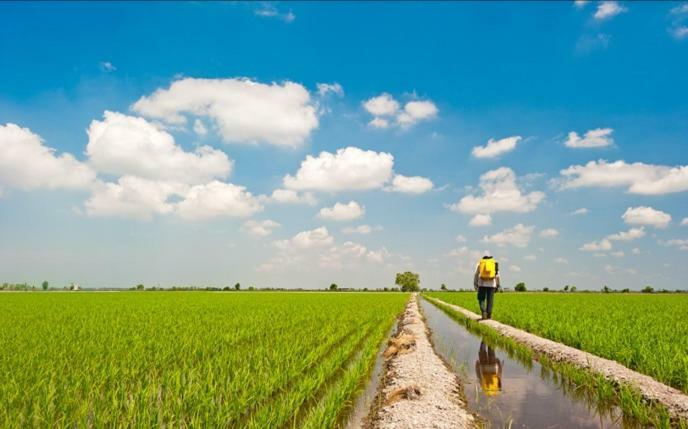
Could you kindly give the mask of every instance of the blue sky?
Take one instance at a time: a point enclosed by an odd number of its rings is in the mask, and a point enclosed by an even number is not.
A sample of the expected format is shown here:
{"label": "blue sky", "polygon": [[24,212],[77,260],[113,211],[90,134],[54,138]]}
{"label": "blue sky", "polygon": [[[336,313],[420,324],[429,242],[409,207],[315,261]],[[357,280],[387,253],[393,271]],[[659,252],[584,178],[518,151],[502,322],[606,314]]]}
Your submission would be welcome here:
{"label": "blue sky", "polygon": [[347,287],[389,287],[397,270],[418,270],[423,286],[470,287],[472,267],[485,249],[497,256],[507,286],[522,280],[534,288],[576,285],[580,288],[631,287],[686,288],[675,280],[686,277],[688,164],[688,7],[682,3],[566,2],[538,3],[2,3],[0,12],[0,281],[78,283],[86,286],[177,285],[243,285],[322,288],[333,281]]}

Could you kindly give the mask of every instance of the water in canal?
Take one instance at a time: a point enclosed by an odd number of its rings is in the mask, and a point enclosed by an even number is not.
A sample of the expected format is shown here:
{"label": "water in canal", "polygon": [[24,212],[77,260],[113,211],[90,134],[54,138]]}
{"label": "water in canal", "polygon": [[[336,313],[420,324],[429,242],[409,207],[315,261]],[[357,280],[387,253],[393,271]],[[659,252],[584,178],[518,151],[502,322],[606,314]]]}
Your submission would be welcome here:
{"label": "water in canal", "polygon": [[549,371],[536,362],[522,363],[501,350],[490,347],[478,336],[471,333],[432,304],[423,299],[420,302],[422,312],[431,330],[431,338],[436,351],[459,376],[464,383],[465,393],[469,408],[483,419],[487,428],[624,428],[618,408],[599,412],[593,401],[587,401],[583,394],[575,396],[560,385]]}

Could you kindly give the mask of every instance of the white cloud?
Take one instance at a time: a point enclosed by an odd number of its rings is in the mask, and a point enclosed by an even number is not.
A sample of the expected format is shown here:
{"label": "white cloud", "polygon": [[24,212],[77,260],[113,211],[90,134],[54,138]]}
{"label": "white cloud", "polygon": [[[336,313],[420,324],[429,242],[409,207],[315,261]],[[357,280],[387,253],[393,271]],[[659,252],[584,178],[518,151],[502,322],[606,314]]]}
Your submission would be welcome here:
{"label": "white cloud", "polygon": [[476,269],[476,265],[482,256],[482,252],[470,249],[463,245],[462,247],[453,249],[446,254],[447,257],[453,260],[451,264],[460,274],[472,275]]}
{"label": "white cloud", "polygon": [[430,101],[411,101],[406,104],[403,111],[397,117],[397,122],[403,129],[411,126],[418,122],[431,119],[437,116],[438,110],[435,104]]}
{"label": "white cloud", "polygon": [[622,216],[623,220],[630,225],[648,225],[657,228],[666,228],[671,221],[671,215],[668,214],[659,210],[656,210],[651,207],[645,206],[640,206],[638,207],[629,207]]}
{"label": "white cloud", "polygon": [[627,231],[623,231],[607,236],[608,239],[614,241],[629,241],[644,237],[646,234],[643,226],[639,228],[632,228]]}
{"label": "white cloud", "polygon": [[611,241],[605,238],[597,242],[593,241],[593,242],[586,243],[578,249],[585,251],[589,251],[594,252],[610,250],[612,247]]}
{"label": "white cloud", "polygon": [[423,177],[417,176],[410,177],[396,174],[393,179],[391,184],[392,185],[384,189],[388,191],[393,192],[412,194],[421,194],[431,190],[433,187],[433,182],[429,179]]}
{"label": "white cloud", "polygon": [[174,81],[168,89],[158,89],[152,95],[142,97],[131,107],[134,111],[149,117],[162,120],[175,125],[183,125],[187,119],[184,114],[206,116],[213,120],[224,141],[234,143],[244,143],[265,142],[273,145],[295,147],[304,143],[314,129],[318,127],[318,118],[316,114],[316,107],[311,100],[308,90],[299,84],[292,82],[265,84],[247,79],[205,79],[186,78]]}
{"label": "white cloud", "polygon": [[108,61],[104,61],[99,64],[101,70],[105,72],[113,72],[117,70],[117,69],[112,63]]}
{"label": "white cloud", "polygon": [[462,243],[466,242],[466,238],[462,235],[460,234],[456,236],[456,240],[458,243]]}
{"label": "white cloud", "polygon": [[511,136],[499,140],[489,139],[488,143],[484,146],[475,146],[472,150],[472,155],[477,158],[494,158],[511,151],[516,148],[517,144],[522,138],[519,136]]}
{"label": "white cloud", "polygon": [[293,22],[296,18],[295,14],[290,11],[286,13],[280,12],[273,4],[269,3],[262,3],[260,7],[254,10],[254,15],[265,18],[273,18],[281,20],[287,23]]}
{"label": "white cloud", "polygon": [[27,128],[22,128],[15,124],[0,125],[0,196],[3,188],[15,188],[24,190],[39,189],[86,189],[92,186],[96,178],[96,173],[89,167],[76,159],[70,154],[66,153],[56,156],[55,149],[43,145],[41,137]]}
{"label": "white cloud", "polygon": [[469,222],[470,227],[471,226],[488,226],[492,224],[492,219],[491,215],[487,214],[477,214],[473,216]]}
{"label": "white cloud", "polygon": [[323,151],[316,157],[308,155],[301,165],[295,176],[287,175],[283,178],[284,185],[287,189],[298,190],[340,191],[351,190],[364,190],[380,188],[392,177],[393,161],[393,156],[388,153],[360,149],[356,147],[348,147],[343,149],[338,149],[335,154]]}
{"label": "white cloud", "polygon": [[300,193],[294,190],[288,189],[275,189],[272,194],[269,200],[276,203],[287,204],[300,204],[315,205],[317,202],[315,198],[311,192]]}
{"label": "white cloud", "polygon": [[[216,181],[192,186],[178,182],[153,180],[132,176],[123,176],[115,183],[97,182],[91,195],[85,203],[85,211],[88,216],[132,218],[142,220],[150,220],[155,215],[176,214],[184,220],[200,220],[223,216],[236,217],[248,217],[263,209],[262,203],[242,186]],[[169,201],[172,196],[180,197],[180,202]]]}
{"label": "white cloud", "polygon": [[504,230],[504,231],[488,236],[484,236],[482,242],[495,244],[500,247],[508,245],[519,247],[526,247],[530,241],[532,234],[534,230],[534,226],[526,226],[522,224],[517,224],[516,226]]}
{"label": "white cloud", "polygon": [[303,231],[298,233],[290,239],[277,241],[273,243],[277,248],[285,250],[287,249],[300,250],[318,248],[328,246],[334,243],[334,238],[329,233],[326,227],[322,226],[311,230]]}
{"label": "white cloud", "polygon": [[176,204],[176,211],[181,218],[188,220],[200,220],[223,216],[236,217],[248,217],[257,212],[262,211],[263,207],[259,200],[255,197],[242,186],[216,181],[210,183],[192,186],[184,195],[184,199]]}
{"label": "white cloud", "polygon": [[539,235],[542,238],[549,238],[547,239],[555,238],[559,235],[559,231],[553,228],[549,228],[542,230]]}
{"label": "white cloud", "polygon": [[207,133],[207,129],[204,124],[201,120],[197,118],[194,122],[194,124],[193,128],[194,132],[200,136],[205,136]]}
{"label": "white cloud", "polygon": [[370,250],[361,244],[349,241],[341,245],[337,245],[325,226],[311,230],[300,232],[290,239],[272,242],[278,250],[277,254],[258,267],[258,271],[308,271],[314,268],[340,269],[344,267],[355,269],[359,267],[361,262],[376,264],[384,263],[391,255],[385,247],[375,250]]}
{"label": "white cloud", "polygon": [[358,243],[348,241],[339,247],[335,247],[330,250],[330,257],[333,261],[337,261],[336,266],[341,266],[342,259],[346,258],[359,259],[364,259],[369,262],[378,264],[384,262],[390,255],[386,248],[383,247],[377,251],[373,251]]}
{"label": "white cloud", "polygon": [[630,251],[634,254],[640,254],[641,252],[639,248],[634,248]]}
{"label": "white cloud", "polygon": [[369,123],[370,126],[374,128],[384,129],[389,127],[389,121],[386,119],[378,117],[374,117]]}
{"label": "white cloud", "polygon": [[368,251],[365,256],[367,261],[380,264],[384,262],[388,257],[389,259],[390,254],[385,247],[383,247],[377,251],[369,250]]}
{"label": "white cloud", "polygon": [[588,209],[586,208],[580,208],[570,213],[573,215],[585,215],[588,213]]}
{"label": "white cloud", "polygon": [[356,234],[367,235],[373,232],[382,230],[382,226],[372,226],[365,224],[361,225],[343,228],[342,231],[344,234],[349,235]]}
{"label": "white cloud", "polygon": [[688,3],[684,3],[675,7],[670,10],[670,13],[676,15],[684,14],[688,14]]}
{"label": "white cloud", "polygon": [[268,236],[272,234],[273,230],[281,226],[278,222],[269,219],[261,221],[251,220],[245,222],[242,226],[242,230],[256,237],[264,237]]}
{"label": "white cloud", "polygon": [[680,225],[684,226],[688,225],[688,217],[684,217],[681,222]]}
{"label": "white cloud", "polygon": [[394,119],[399,126],[403,128],[407,128],[421,121],[431,119],[437,116],[438,109],[432,101],[428,100],[418,100],[410,101],[405,104],[403,109],[400,109],[400,103],[386,92],[362,102],[363,108],[374,117],[369,123],[370,126],[376,128],[387,128],[390,124],[390,119]]}
{"label": "white cloud", "polygon": [[677,6],[671,9],[670,12],[671,25],[669,26],[669,30],[673,37],[680,40],[688,36],[688,26],[685,25],[686,19],[688,19],[688,4],[684,3]]}
{"label": "white cloud", "polygon": [[660,242],[660,244],[667,246],[676,247],[680,249],[681,250],[688,250],[688,239],[671,239],[665,242]]}
{"label": "white cloud", "polygon": [[628,192],[635,194],[656,195],[688,191],[688,166],[669,167],[669,166],[646,164],[639,162],[629,164],[624,161],[618,161],[610,163],[604,160],[588,162],[585,166],[579,165],[572,166],[560,171],[562,177],[552,182],[561,189],[571,189],[585,187],[627,187]]}
{"label": "white cloud", "polygon": [[575,49],[579,53],[584,54],[592,52],[599,49],[606,49],[609,45],[613,37],[609,34],[603,33],[597,33],[595,34],[585,34],[580,37],[576,43]]}
{"label": "white cloud", "polygon": [[361,218],[365,213],[365,208],[354,201],[350,201],[348,204],[338,203],[331,207],[325,207],[320,210],[318,214],[319,218],[337,221],[347,221]]}
{"label": "white cloud", "polygon": [[688,36],[688,26],[678,26],[673,29],[672,34],[676,39],[682,39]]}
{"label": "white cloud", "polygon": [[589,2],[589,0],[575,0],[574,3],[574,5],[578,8],[582,8],[586,6]]}
{"label": "white cloud", "polygon": [[609,235],[599,241],[595,241],[587,243],[580,247],[579,250],[597,252],[611,250],[612,248],[612,241],[631,241],[645,236],[644,226],[639,228],[632,228],[627,231],[623,231]]}
{"label": "white cloud", "polygon": [[613,129],[609,128],[598,128],[587,131],[582,138],[574,131],[569,132],[567,140],[565,142],[565,146],[572,148],[598,148],[608,146],[613,144],[613,139],[611,136]]}
{"label": "white cloud", "polygon": [[367,253],[367,248],[359,243],[355,243],[350,241],[346,241],[342,246],[340,250],[342,254],[350,256],[359,258],[363,256]]}
{"label": "white cloud", "polygon": [[621,5],[616,1],[600,1],[598,5],[597,9],[593,16],[597,20],[602,20],[611,18],[617,15],[622,13],[627,12],[627,8]]}
{"label": "white cloud", "polygon": [[330,84],[326,83],[317,83],[317,91],[320,96],[326,96],[329,94],[334,94],[339,96],[343,96],[344,92],[342,87],[339,83],[335,83]]}
{"label": "white cloud", "polygon": [[525,184],[529,185],[529,186],[540,179],[545,177],[547,175],[544,173],[529,173],[521,177],[522,182]]}
{"label": "white cloud", "polygon": [[537,257],[535,255],[531,254],[524,256],[524,259],[529,261],[533,261],[537,260]]}
{"label": "white cloud", "polygon": [[518,273],[522,272],[522,270],[519,266],[515,265],[509,265],[508,267],[509,271],[513,272],[517,272]]}
{"label": "white cloud", "polygon": [[352,267],[359,261],[365,261],[374,264],[381,264],[391,256],[385,247],[380,248],[379,250],[373,251],[358,243],[346,242],[341,246],[333,246],[329,251],[329,253],[320,255],[320,265],[340,269],[345,265]]}
{"label": "white cloud", "polygon": [[389,94],[383,93],[380,95],[366,100],[363,104],[364,109],[374,116],[376,117],[383,116],[388,116],[395,115],[399,109],[399,103]]}
{"label": "white cloud", "polygon": [[162,180],[193,184],[204,183],[216,178],[225,178],[231,173],[232,163],[225,153],[207,146],[200,146],[194,153],[186,152],[176,144],[172,135],[157,128],[143,118],[128,116],[115,112],[105,111],[103,121],[96,120],[92,121],[87,131],[89,139],[85,152],[89,158],[89,164],[99,171],[120,176],[130,175],[153,180]]}
{"label": "white cloud", "polygon": [[156,181],[130,176],[125,176],[118,179],[117,183],[106,183],[100,182],[96,184],[90,197],[85,203],[85,210],[87,215],[93,217],[110,217],[131,218],[141,220],[151,220],[155,214],[168,214],[174,212],[174,205],[168,201],[170,196],[184,194],[187,186],[168,182]]}
{"label": "white cloud", "polygon": [[278,15],[278,12],[274,5],[269,4],[265,4],[259,8],[254,10],[254,14],[258,16],[265,17],[274,17]]}
{"label": "white cloud", "polygon": [[611,251],[610,255],[616,258],[622,258],[626,255],[625,254],[621,249],[620,251],[612,252]]}
{"label": "white cloud", "polygon": [[480,178],[480,184],[483,194],[479,196],[469,195],[464,197],[458,202],[450,206],[450,210],[470,214],[489,214],[502,211],[523,213],[534,211],[546,195],[538,191],[534,191],[524,195],[516,182],[516,175],[511,169],[503,167],[484,173]]}
{"label": "white cloud", "polygon": [[557,257],[555,260],[556,263],[563,264],[568,264],[568,260],[565,258],[561,257]]}

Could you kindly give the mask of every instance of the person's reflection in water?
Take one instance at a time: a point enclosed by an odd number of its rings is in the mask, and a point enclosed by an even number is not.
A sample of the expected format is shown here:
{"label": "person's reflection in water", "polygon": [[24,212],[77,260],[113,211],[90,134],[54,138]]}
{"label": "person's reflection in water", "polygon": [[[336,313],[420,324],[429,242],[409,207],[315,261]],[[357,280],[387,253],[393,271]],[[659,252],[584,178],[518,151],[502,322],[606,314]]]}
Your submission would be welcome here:
{"label": "person's reflection in water", "polygon": [[500,360],[496,358],[495,351],[483,342],[481,342],[479,350],[478,359],[475,364],[476,374],[479,380],[484,393],[489,396],[497,395],[502,389],[501,381],[502,371],[502,364]]}

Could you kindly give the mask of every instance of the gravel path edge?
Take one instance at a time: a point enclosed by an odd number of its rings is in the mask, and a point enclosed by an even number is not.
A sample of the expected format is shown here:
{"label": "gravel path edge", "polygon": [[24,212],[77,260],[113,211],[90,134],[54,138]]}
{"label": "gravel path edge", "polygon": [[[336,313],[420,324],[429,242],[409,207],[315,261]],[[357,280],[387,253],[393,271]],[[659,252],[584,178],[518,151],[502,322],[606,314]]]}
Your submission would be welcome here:
{"label": "gravel path edge", "polygon": [[415,294],[410,298],[399,324],[399,328],[396,335],[390,339],[388,347],[385,352],[385,362],[384,377],[380,387],[380,405],[374,410],[369,426],[378,429],[408,429],[443,428],[472,429],[477,427],[476,419],[467,409],[461,397],[462,387],[457,376],[447,368],[444,362],[435,352],[430,341],[426,324],[421,315],[418,303],[418,298]]}

